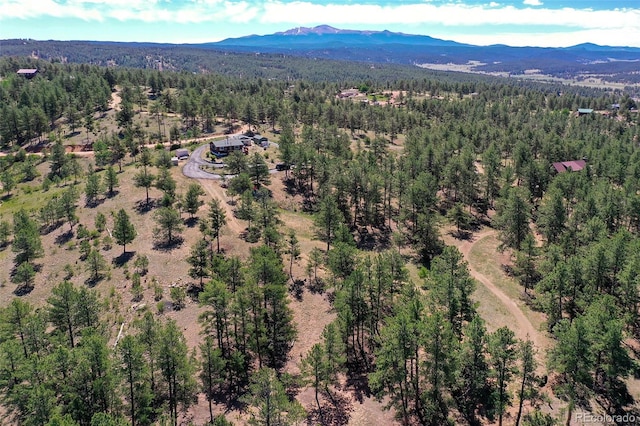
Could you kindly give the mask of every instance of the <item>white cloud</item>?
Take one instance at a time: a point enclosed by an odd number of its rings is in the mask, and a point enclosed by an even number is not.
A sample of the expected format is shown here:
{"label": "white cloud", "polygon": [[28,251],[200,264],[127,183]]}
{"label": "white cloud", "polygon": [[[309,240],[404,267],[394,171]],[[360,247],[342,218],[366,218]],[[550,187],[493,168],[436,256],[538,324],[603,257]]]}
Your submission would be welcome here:
{"label": "white cloud", "polygon": [[[413,25],[478,26],[486,25],[555,26],[589,29],[632,27],[640,27],[640,9],[620,9],[604,11],[598,11],[587,9],[550,9],[546,8],[534,9],[529,8],[523,9],[510,6],[504,6],[497,8],[488,8],[484,6],[473,6],[460,3],[451,3],[443,5],[425,4],[405,4],[394,6],[365,5],[353,4],[343,5],[333,4],[323,5],[302,1],[287,3],[279,1],[270,1],[265,4],[262,22],[269,23],[293,23],[303,26],[322,24],[372,26],[400,24]],[[295,20],[290,18],[295,15]]]}
{"label": "white cloud", "polygon": [[544,4],[539,0],[524,0],[523,3],[524,5],[533,6],[541,6]]}

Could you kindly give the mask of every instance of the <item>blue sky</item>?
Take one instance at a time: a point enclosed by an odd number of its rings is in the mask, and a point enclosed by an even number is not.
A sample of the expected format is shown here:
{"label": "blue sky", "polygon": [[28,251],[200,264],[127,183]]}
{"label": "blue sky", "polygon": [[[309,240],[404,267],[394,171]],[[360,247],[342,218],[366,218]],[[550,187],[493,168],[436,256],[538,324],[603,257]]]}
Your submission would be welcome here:
{"label": "blue sky", "polygon": [[588,42],[604,45],[640,47],[640,0],[353,0],[36,0],[0,0],[0,39],[17,38],[68,40],[95,40],[188,43],[199,43],[252,34],[268,34],[300,26],[331,25],[341,29],[386,30],[425,35],[480,45],[500,43],[516,46],[567,46]]}

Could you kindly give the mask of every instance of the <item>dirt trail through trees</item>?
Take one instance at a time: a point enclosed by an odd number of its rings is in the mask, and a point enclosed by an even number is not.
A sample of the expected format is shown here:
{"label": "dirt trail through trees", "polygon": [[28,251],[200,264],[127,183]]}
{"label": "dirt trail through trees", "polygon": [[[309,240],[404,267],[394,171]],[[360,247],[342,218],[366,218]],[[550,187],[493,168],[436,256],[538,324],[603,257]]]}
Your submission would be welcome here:
{"label": "dirt trail through trees", "polygon": [[246,227],[234,216],[232,206],[228,204],[226,195],[223,189],[219,185],[218,181],[203,179],[196,179],[204,189],[210,196],[219,200],[221,205],[225,210],[227,222],[226,227],[236,236],[242,233]]}
{"label": "dirt trail through trees", "polygon": [[471,239],[461,241],[456,239],[456,245],[463,255],[468,264],[469,270],[471,275],[491,292],[504,306],[515,320],[515,324],[508,324],[509,328],[512,329],[518,338],[523,339],[527,339],[527,334],[537,348],[542,348],[546,346],[543,337],[540,332],[536,329],[517,304],[499,288],[491,282],[491,280],[475,269],[470,257],[471,250],[476,243],[485,238],[488,238],[496,234],[496,231],[489,229],[474,235]]}

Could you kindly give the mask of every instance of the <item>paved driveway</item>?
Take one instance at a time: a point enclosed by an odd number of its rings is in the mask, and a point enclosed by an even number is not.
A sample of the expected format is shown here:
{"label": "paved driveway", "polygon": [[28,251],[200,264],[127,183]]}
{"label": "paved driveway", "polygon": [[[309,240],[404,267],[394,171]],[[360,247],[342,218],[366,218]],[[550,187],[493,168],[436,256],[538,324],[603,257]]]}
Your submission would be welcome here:
{"label": "paved driveway", "polygon": [[[201,169],[200,166],[204,165],[222,168],[224,164],[218,163],[213,163],[203,159],[202,156],[204,150],[209,148],[209,144],[204,144],[193,151],[182,169],[184,175],[191,178],[198,179],[204,179],[217,180],[222,179],[222,175],[208,172]],[[275,168],[269,169],[269,173],[272,174],[279,172]],[[276,143],[270,142],[271,146],[279,147]],[[231,178],[235,175],[227,175],[227,178]]]}

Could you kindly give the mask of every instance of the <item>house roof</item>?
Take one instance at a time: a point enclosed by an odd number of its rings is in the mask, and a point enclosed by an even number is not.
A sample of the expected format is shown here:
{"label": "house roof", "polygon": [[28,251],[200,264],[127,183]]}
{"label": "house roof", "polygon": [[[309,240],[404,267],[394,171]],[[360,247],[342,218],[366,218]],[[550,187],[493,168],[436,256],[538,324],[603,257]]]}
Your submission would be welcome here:
{"label": "house roof", "polygon": [[593,109],[585,108],[579,108],[578,111],[579,114],[591,114],[593,111]]}
{"label": "house roof", "polygon": [[567,171],[579,171],[585,168],[586,164],[586,160],[571,160],[573,161],[557,162],[552,164],[555,170],[560,173]]}
{"label": "house roof", "polygon": [[38,72],[38,70],[36,69],[19,69],[17,72],[17,74],[34,74]]}
{"label": "house roof", "polygon": [[236,138],[232,138],[223,140],[218,141],[214,141],[210,143],[217,149],[225,147],[231,147],[244,146],[244,143],[240,140]]}

